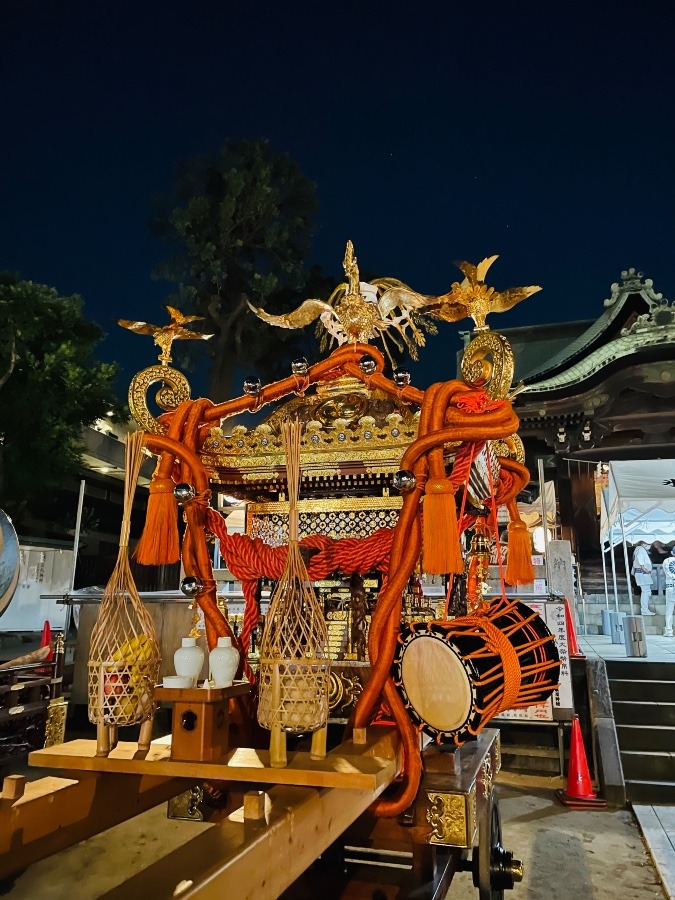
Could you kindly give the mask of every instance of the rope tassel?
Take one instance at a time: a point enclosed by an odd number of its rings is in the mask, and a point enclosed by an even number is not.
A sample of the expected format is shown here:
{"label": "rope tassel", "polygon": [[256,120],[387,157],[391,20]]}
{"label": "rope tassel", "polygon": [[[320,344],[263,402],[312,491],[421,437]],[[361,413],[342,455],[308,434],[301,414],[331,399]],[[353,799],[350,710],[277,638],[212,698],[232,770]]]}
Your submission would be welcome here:
{"label": "rope tassel", "polygon": [[152,476],[144,530],[135,550],[134,556],[138,562],[144,565],[159,565],[175,563],[180,559],[179,539],[177,519],[177,502],[173,493],[174,483],[172,479]]}
{"label": "rope tassel", "polygon": [[529,584],[534,581],[534,570],[531,557],[532,550],[530,536],[526,525],[520,518],[510,522],[508,526],[508,545],[507,564],[505,576],[505,581],[510,585],[518,585]]}
{"label": "rope tassel", "polygon": [[423,513],[423,557],[424,571],[429,574],[457,574],[465,571],[459,544],[455,495],[455,485],[447,478],[429,478],[426,483]]}

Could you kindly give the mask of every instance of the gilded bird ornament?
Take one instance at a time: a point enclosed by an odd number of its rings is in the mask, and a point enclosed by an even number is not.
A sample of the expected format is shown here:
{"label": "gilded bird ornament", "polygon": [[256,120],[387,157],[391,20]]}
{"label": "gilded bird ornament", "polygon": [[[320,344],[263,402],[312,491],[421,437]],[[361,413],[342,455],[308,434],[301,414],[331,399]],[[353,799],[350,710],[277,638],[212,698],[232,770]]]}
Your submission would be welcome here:
{"label": "gilded bird ornament", "polygon": [[394,362],[386,341],[391,340],[399,350],[407,350],[413,359],[418,359],[417,348],[425,344],[425,333],[436,333],[437,329],[432,319],[454,322],[467,317],[473,318],[476,332],[488,329],[486,322],[487,315],[508,310],[527,297],[542,289],[538,286],[519,287],[500,292],[485,284],[486,273],[499,256],[488,257],[476,265],[466,262],[456,263],[465,276],[461,282],[454,282],[447,293],[437,296],[421,294],[395,278],[381,278],[361,283],[352,241],[348,241],[343,265],[347,281],[340,284],[327,300],[309,299],[288,314],[271,315],[249,303],[251,310],[262,320],[273,326],[291,329],[304,327],[317,319],[326,331],[322,334],[321,349],[336,343],[358,342],[367,343],[377,337],[382,339],[389,358]]}
{"label": "gilded bird ornament", "polygon": [[213,334],[204,334],[184,327],[193,322],[202,321],[203,317],[198,316],[186,315],[173,306],[166,305],[171,320],[168,325],[160,326],[149,323],[122,319],[118,320],[118,325],[135,333],[153,336],[154,342],[160,349],[159,361],[166,366],[173,360],[170,353],[173,340],[209,340]]}
{"label": "gilded bird ornament", "polygon": [[414,304],[408,308],[402,307],[398,316],[392,315],[400,303],[385,299],[390,289],[401,289],[405,296],[414,295],[412,289],[397,279],[383,278],[367,282],[360,281],[358,265],[352,242],[348,240],[343,265],[347,280],[338,285],[327,300],[308,299],[293,311],[279,315],[272,315],[248,302],[249,306],[256,316],[272,326],[293,329],[304,327],[317,319],[324,330],[321,336],[321,350],[325,349],[335,343],[367,343],[378,337],[382,339],[386,351],[393,364],[393,358],[388,345],[389,340],[400,350],[407,349],[413,359],[418,359],[417,347],[425,344],[424,331],[435,333],[436,327],[422,316]]}
{"label": "gilded bird ornament", "polygon": [[470,316],[475,322],[475,331],[487,330],[486,318],[489,314],[507,311],[524,299],[541,290],[540,286],[535,285],[513,288],[500,292],[485,284],[486,273],[499,256],[495,255],[486,258],[476,265],[463,261],[456,264],[466,277],[460,282],[454,282],[447,293],[439,296],[422,295],[403,286],[394,286],[382,297],[381,304],[382,313],[386,316],[390,308],[398,307],[424,311],[434,318],[449,322],[454,322]]}

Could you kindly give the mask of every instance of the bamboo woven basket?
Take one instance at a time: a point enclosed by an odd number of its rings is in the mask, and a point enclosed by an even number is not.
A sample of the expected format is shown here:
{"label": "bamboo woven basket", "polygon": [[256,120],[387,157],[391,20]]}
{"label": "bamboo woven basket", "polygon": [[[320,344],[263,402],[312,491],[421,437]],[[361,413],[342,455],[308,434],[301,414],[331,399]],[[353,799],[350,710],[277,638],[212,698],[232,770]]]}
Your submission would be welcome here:
{"label": "bamboo woven basket", "polygon": [[100,725],[122,726],[140,723],[151,718],[154,713],[153,691],[158,678],[160,659],[158,640],[153,622],[138,594],[130,568],[128,546],[132,505],[135,488],[142,461],[143,433],[139,431],[127,437],[125,460],[126,466],[123,517],[118,558],[112,575],[103,593],[97,619],[92,632],[88,664],[88,713],[90,722]]}
{"label": "bamboo woven basket", "polygon": [[289,541],[287,561],[270,603],[260,648],[258,722],[270,731],[279,728],[286,732],[312,732],[325,726],[328,716],[329,668],[327,629],[322,609],[310,581],[298,545],[298,515],[297,506],[300,477],[300,423],[286,421],[281,425],[286,455],[289,504]]}

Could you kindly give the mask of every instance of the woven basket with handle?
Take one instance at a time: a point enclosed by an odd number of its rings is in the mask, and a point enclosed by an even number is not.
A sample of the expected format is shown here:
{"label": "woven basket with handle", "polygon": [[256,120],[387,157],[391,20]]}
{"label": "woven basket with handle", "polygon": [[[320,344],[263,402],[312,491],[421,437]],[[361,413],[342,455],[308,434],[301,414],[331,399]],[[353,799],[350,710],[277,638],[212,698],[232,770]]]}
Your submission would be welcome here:
{"label": "woven basket with handle", "polygon": [[326,724],[328,716],[329,663],[328,654],[328,636],[323,611],[311,584],[299,549],[297,506],[300,476],[300,423],[286,421],[281,425],[286,455],[289,502],[289,546],[285,568],[271,600],[260,648],[258,721],[264,728],[280,727],[287,732],[302,732],[315,731]]}
{"label": "woven basket with handle", "polygon": [[131,511],[136,484],[142,461],[143,433],[139,431],[127,437],[125,460],[126,464],[124,509],[118,558],[112,575],[103,593],[97,619],[92,632],[88,665],[88,715],[91,723],[122,726],[139,723],[151,717],[154,712],[153,690],[158,678],[160,659],[158,640],[153,622],[138,594],[130,568],[128,547]]}

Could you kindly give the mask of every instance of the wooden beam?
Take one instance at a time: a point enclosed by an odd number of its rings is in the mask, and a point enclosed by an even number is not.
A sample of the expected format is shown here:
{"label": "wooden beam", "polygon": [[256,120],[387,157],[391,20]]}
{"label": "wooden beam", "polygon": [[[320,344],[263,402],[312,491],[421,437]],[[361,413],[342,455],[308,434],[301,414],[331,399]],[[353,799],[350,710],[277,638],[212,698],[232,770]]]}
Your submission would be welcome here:
{"label": "wooden beam", "polygon": [[195,780],[161,778],[137,775],[127,775],[78,773],[77,779],[50,776],[33,782],[26,782],[23,794],[15,800],[3,799],[0,803],[0,878],[7,878],[38,861],[157,805],[190,788]]}
{"label": "wooden beam", "polygon": [[[64,769],[66,777],[51,776],[32,782],[8,781],[6,794],[0,801],[0,878],[6,878],[37,861],[111,827],[163,802],[204,780],[222,780],[223,765],[179,763],[181,777],[165,777],[153,760],[152,752],[168,755],[168,743],[154,743],[148,758],[139,760],[122,744],[121,758],[113,760],[113,766],[127,767],[127,771],[93,771],[93,764],[112,760],[93,757],[97,742],[76,742],[31,753],[31,762],[43,765],[45,757],[54,766]],[[394,728],[369,729],[364,745],[343,744],[321,761],[309,761],[309,754],[299,754],[301,767],[290,771],[274,769],[276,779],[272,779],[259,757],[255,766],[231,765],[229,779],[234,790],[242,791],[241,782],[265,782],[303,777],[304,765],[317,766],[318,775],[310,769],[310,778],[317,779],[321,774],[320,767],[331,760],[322,777],[337,781],[341,787],[337,792],[348,806],[351,794],[365,797],[363,809],[393,780],[399,769],[399,735]],[[88,744],[84,756],[73,755],[72,745]],[[88,769],[75,771],[72,763],[79,759]],[[243,806],[236,827],[244,826]],[[246,828],[259,827],[253,819],[246,823]],[[347,786],[354,783],[367,786],[360,790]],[[301,796],[314,796],[317,791],[309,791]],[[234,751],[248,755],[260,751]],[[264,828],[269,820],[262,818]]]}
{"label": "wooden beam", "polygon": [[399,733],[393,728],[376,727],[368,729],[364,744],[344,742],[320,760],[312,759],[309,752],[288,753],[288,764],[285,768],[271,767],[269,751],[239,747],[217,760],[187,761],[170,759],[170,738],[163,738],[153,742],[147,754],[139,752],[137,744],[121,742],[105,757],[96,757],[96,741],[78,740],[32,752],[28,759],[32,765],[78,771],[159,776],[197,780],[249,782],[365,790],[375,790],[386,781],[390,761],[396,757],[399,744]]}
{"label": "wooden beam", "polygon": [[9,775],[3,779],[1,798],[4,801],[15,801],[22,797],[25,791],[25,787],[26,781],[25,776],[17,775]]}
{"label": "wooden beam", "polygon": [[[223,823],[212,827],[103,896],[100,900],[126,900],[137,897],[153,897],[160,900],[176,897],[182,900],[221,900],[224,896],[244,900],[274,900],[302,874],[368,807],[385,787],[369,791],[279,786],[269,790],[265,819],[259,824],[244,819],[244,806],[232,814]],[[387,780],[392,781],[398,770],[397,762],[391,760]]]}

